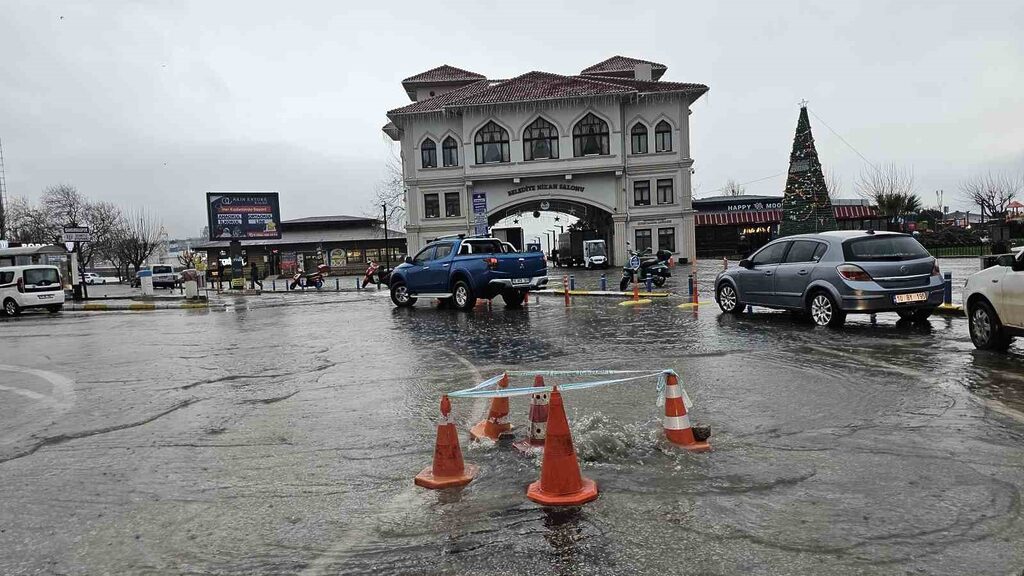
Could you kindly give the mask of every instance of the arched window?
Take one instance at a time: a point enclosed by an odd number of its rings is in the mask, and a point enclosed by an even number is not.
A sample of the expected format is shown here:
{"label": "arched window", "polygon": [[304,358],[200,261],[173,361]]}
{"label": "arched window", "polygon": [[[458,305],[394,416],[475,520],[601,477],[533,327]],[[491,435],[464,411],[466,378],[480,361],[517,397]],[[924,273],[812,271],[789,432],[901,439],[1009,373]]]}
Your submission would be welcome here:
{"label": "arched window", "polygon": [[509,136],[507,131],[491,120],[478,131],[475,137],[475,155],[477,164],[509,162]]}
{"label": "arched window", "polygon": [[574,156],[578,157],[592,155],[609,155],[609,131],[607,123],[596,116],[592,112],[583,117],[573,128],[573,138]]}
{"label": "arched window", "polygon": [[648,151],[648,128],[642,123],[636,123],[631,130],[631,150],[633,154],[646,154]]}
{"label": "arched window", "polygon": [[443,166],[458,166],[458,146],[456,141],[453,137],[449,136],[444,139],[442,146]]}
{"label": "arched window", "polygon": [[538,118],[525,128],[523,136],[524,160],[547,159],[555,159],[559,158],[558,145],[558,131],[554,125],[542,118]]}
{"label": "arched window", "polygon": [[428,138],[423,141],[420,146],[421,152],[421,168],[433,168],[437,167],[436,156],[436,145],[433,140]]}
{"label": "arched window", "polygon": [[671,127],[667,122],[663,120],[656,125],[655,132],[655,138],[656,142],[655,149],[656,152],[667,152],[672,150],[672,131]]}

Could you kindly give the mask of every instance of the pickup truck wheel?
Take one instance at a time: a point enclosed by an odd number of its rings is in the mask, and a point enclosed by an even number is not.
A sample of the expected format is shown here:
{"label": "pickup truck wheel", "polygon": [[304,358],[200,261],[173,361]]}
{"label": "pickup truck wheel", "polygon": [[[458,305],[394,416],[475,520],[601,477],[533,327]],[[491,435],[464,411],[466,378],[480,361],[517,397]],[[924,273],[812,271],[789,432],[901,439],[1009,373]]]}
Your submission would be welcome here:
{"label": "pickup truck wheel", "polygon": [[524,291],[512,290],[507,290],[502,293],[502,298],[507,308],[520,308],[528,294]]}
{"label": "pickup truck wheel", "polygon": [[470,310],[475,306],[476,300],[468,283],[463,280],[457,280],[454,285],[453,290],[452,302],[457,309],[462,310]]}
{"label": "pickup truck wheel", "polygon": [[1009,347],[1011,339],[1005,335],[1002,325],[992,307],[987,302],[981,301],[972,306],[969,311],[969,332],[973,343],[979,350],[988,350],[1005,351]]}
{"label": "pickup truck wheel", "polygon": [[391,298],[394,304],[399,307],[409,307],[415,304],[417,298],[411,297],[405,284],[401,282],[396,282],[391,287],[390,292]]}

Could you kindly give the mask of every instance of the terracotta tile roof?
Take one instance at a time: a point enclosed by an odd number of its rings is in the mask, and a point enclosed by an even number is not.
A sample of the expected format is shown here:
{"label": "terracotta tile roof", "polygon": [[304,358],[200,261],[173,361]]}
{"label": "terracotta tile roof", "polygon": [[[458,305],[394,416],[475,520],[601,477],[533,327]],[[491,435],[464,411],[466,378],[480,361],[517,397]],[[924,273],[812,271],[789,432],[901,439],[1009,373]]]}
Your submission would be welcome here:
{"label": "terracotta tile roof", "polygon": [[446,64],[410,77],[403,80],[401,84],[445,83],[469,81],[484,79],[484,75],[454,67]]}
{"label": "terracotta tile roof", "polygon": [[604,95],[625,94],[636,91],[626,86],[575,76],[565,76],[543,72],[533,71],[500,83],[495,84],[486,89],[469,96],[464,97],[452,102],[451,107],[457,107],[503,103],[524,102]]}
{"label": "terracotta tile roof", "polygon": [[387,113],[389,117],[393,115],[401,115],[421,113],[440,112],[448,105],[464,97],[473,95],[488,88],[492,83],[486,80],[477,80],[471,84],[451,91],[392,110]]}
{"label": "terracotta tile roof", "polygon": [[652,68],[652,74],[654,79],[660,78],[667,70],[667,66],[659,63],[616,55],[606,60],[591,66],[585,69],[580,73],[583,75],[609,75],[616,76],[620,74],[627,73],[632,74],[637,64],[650,64]]}
{"label": "terracotta tile roof", "polygon": [[627,78],[613,77],[594,75],[588,75],[583,78],[598,80],[605,82],[612,83],[636,89],[639,93],[672,92],[682,92],[703,94],[709,90],[707,86],[702,84],[661,81],[644,81]]}

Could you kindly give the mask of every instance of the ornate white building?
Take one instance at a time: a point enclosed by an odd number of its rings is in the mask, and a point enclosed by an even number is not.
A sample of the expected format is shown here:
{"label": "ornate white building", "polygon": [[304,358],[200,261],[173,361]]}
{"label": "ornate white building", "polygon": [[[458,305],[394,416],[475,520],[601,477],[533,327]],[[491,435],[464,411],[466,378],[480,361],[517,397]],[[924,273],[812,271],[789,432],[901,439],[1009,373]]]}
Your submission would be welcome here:
{"label": "ornate white building", "polygon": [[401,83],[414,103],[389,111],[385,133],[400,144],[406,191],[408,250],[413,253],[437,235],[480,232],[508,215],[528,214],[537,210],[563,212],[579,217],[608,240],[615,265],[624,262],[627,240],[637,248],[669,249],[680,258],[694,259],[694,217],[691,202],[691,166],[688,124],[691,104],[709,89],[706,85],[660,81],[667,66],[617,55],[572,76],[533,71],[507,80],[490,80],[479,74],[446,65],[409,77]]}

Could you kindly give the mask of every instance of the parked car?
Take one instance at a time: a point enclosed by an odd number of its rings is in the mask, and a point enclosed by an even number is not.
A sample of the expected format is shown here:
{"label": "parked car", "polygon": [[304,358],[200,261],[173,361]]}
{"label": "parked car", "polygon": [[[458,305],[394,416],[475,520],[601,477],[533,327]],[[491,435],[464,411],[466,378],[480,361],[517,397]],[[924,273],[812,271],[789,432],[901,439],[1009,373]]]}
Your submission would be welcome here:
{"label": "parked car", "polygon": [[153,266],[145,267],[134,275],[130,282],[130,287],[141,287],[141,278],[140,274],[142,270],[151,270],[154,288],[158,288],[162,287],[171,289],[177,287],[181,282],[179,273],[174,272],[173,267],[165,265],[155,265]]}
{"label": "parked car", "polygon": [[969,330],[972,341],[977,348],[1004,351],[1009,347],[1014,337],[1024,336],[1024,250],[1017,253],[998,256],[996,265],[972,274],[965,285],[964,298],[969,325]]}
{"label": "parked car", "polygon": [[86,283],[91,285],[98,284],[106,284],[106,279],[100,276],[96,273],[91,272],[87,272],[83,274]]}
{"label": "parked car", "polygon": [[841,326],[849,313],[896,312],[901,318],[916,321],[926,320],[943,300],[943,283],[936,260],[913,236],[899,233],[851,230],[789,236],[769,243],[735,267],[718,273],[715,284],[715,298],[725,313],[741,313],[747,305],[793,310],[808,315],[816,325]]}
{"label": "parked car", "polygon": [[451,303],[458,309],[471,309],[478,298],[492,299],[500,294],[508,307],[518,307],[523,303],[529,291],[540,289],[548,283],[546,263],[541,252],[505,252],[501,239],[487,237],[468,237],[460,236],[435,239],[414,256],[408,258],[392,272],[390,284],[391,298],[396,306],[405,307],[413,305],[418,297],[437,298]]}
{"label": "parked car", "polygon": [[57,312],[62,309],[65,299],[64,289],[61,281],[59,269],[55,266],[43,265],[0,267],[0,302],[2,313],[8,316],[19,316],[24,309],[44,308],[51,312]]}

